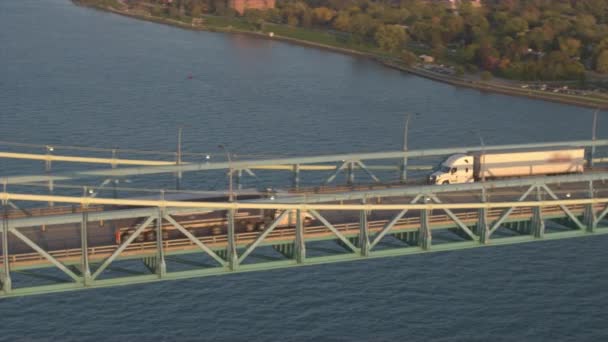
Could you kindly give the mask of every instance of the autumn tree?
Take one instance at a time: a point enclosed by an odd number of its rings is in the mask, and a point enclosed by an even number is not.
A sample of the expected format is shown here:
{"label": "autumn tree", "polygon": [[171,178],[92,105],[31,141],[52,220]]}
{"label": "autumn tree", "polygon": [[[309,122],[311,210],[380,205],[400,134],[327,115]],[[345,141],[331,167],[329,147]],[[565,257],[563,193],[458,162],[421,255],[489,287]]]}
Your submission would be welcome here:
{"label": "autumn tree", "polygon": [[325,25],[329,23],[336,15],[335,11],[326,7],[317,7],[319,8],[314,8],[312,11],[312,17],[314,22],[319,25]]}
{"label": "autumn tree", "polygon": [[406,41],[407,35],[403,27],[396,25],[380,25],[375,34],[375,40],[378,46],[382,49],[388,51],[395,51],[401,48]]}
{"label": "autumn tree", "polygon": [[603,50],[598,56],[596,62],[596,68],[595,70],[600,73],[608,73],[608,50]]}
{"label": "autumn tree", "polygon": [[347,13],[341,12],[334,20],[332,24],[333,28],[339,31],[346,32],[350,31],[350,17]]}
{"label": "autumn tree", "polygon": [[568,56],[573,57],[579,56],[580,52],[581,45],[581,41],[577,39],[573,38],[563,37],[561,37],[558,39],[560,50],[568,55]]}

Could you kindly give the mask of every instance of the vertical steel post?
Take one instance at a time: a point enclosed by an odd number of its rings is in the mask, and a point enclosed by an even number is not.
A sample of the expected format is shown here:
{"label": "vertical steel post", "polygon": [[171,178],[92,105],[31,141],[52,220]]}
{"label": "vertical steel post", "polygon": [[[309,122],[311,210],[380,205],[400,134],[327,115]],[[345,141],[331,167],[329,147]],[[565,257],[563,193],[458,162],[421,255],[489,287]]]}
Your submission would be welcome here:
{"label": "vertical steel post", "polygon": [[227,212],[228,215],[227,220],[227,230],[228,228],[227,235],[228,239],[227,252],[227,259],[230,270],[236,270],[238,266],[238,257],[236,245],[235,222],[234,217],[235,219],[235,210],[231,207]]}
{"label": "vertical steel post", "polygon": [[420,224],[419,239],[419,243],[420,247],[424,250],[430,250],[432,243],[432,235],[431,230],[429,224],[429,210],[425,209],[420,211]]}
{"label": "vertical steel post", "polygon": [[[81,273],[83,280],[85,286],[90,284],[91,279],[91,275],[89,262],[88,249],[88,205],[83,203],[82,208],[81,235]],[[83,196],[87,196],[87,187],[83,187]]]}
{"label": "vertical steel post", "polygon": [[300,181],[300,165],[298,164],[294,164],[293,166],[293,170],[292,189],[293,187],[296,191],[297,190],[299,189]]}
{"label": "vertical steel post", "polygon": [[[182,163],[182,127],[179,127],[178,130],[177,144],[176,153],[176,165],[181,165]],[[176,174],[176,190],[180,190],[181,189],[182,177],[182,171],[178,170]]]}
{"label": "vertical steel post", "polygon": [[403,151],[406,152],[402,161],[400,179],[401,182],[405,182],[407,179],[407,170],[408,158],[407,154],[408,148],[408,140],[409,124],[411,115],[408,113],[406,116],[405,127],[404,125],[403,146]]}
{"label": "vertical steel post", "polygon": [[354,169],[355,167],[354,162],[348,162],[347,179],[347,185],[353,185],[354,183],[355,176],[354,171],[355,171]]}
{"label": "vertical steel post", "polygon": [[300,209],[296,209],[296,226],[295,249],[295,258],[298,264],[304,263],[306,256],[306,251],[304,231],[304,227],[302,217],[302,213]]}
{"label": "vertical steel post", "polygon": [[[533,215],[531,220],[532,226],[532,231],[535,238],[543,238],[545,233],[545,225],[544,221],[542,217],[542,208],[539,206],[534,206],[533,209]],[[542,195],[540,185],[537,188],[537,200],[540,202],[542,199]]]}
{"label": "vertical steel post", "polygon": [[221,144],[217,147],[223,150],[226,156],[226,158],[228,162],[229,169],[228,173],[229,179],[229,202],[233,202],[234,200],[233,187],[233,174],[232,159],[230,153],[226,147],[222,144]]}
{"label": "vertical steel post", "polygon": [[[10,275],[9,250],[8,243],[9,229],[8,202],[9,201],[3,199],[2,202],[3,213],[2,226],[2,244],[3,270],[1,282],[3,292],[7,293],[11,292],[12,288],[12,284]],[[6,183],[3,183],[3,189],[6,194]]]}
{"label": "vertical steel post", "polygon": [[[52,172],[52,163],[50,159],[45,160],[45,171],[46,175],[50,177]],[[52,195],[54,190],[54,182],[51,178],[48,181],[48,186],[49,194]],[[50,158],[51,152],[55,149],[51,146],[46,145],[46,153]],[[51,202],[48,202],[49,207],[53,207],[55,203]]]}
{"label": "vertical steel post", "polygon": [[[594,205],[592,203],[585,205],[584,223],[587,229],[587,232],[593,233],[597,226],[597,220],[596,215],[594,209]],[[593,181],[589,181],[589,193],[588,195],[590,199],[594,199],[594,188]]]}
{"label": "vertical steel post", "polygon": [[157,225],[156,226],[157,253],[156,267],[155,271],[159,278],[163,278],[166,274],[166,264],[164,256],[163,235],[163,218],[165,214],[165,207],[158,207],[158,215],[156,221]]}
{"label": "vertical steel post", "polygon": [[596,148],[597,128],[597,121],[599,109],[594,112],[593,118],[592,131],[592,143],[589,161],[588,160],[589,167],[593,168],[594,166],[594,161],[593,161],[595,154]]}
{"label": "vertical steel post", "polygon": [[[481,244],[488,244],[490,236],[488,223],[487,216],[487,208],[480,208],[478,212],[477,234],[479,235],[479,240]],[[484,185],[482,188],[482,203],[485,203],[487,200],[487,194]]]}
{"label": "vertical steel post", "polygon": [[237,183],[237,189],[240,190],[242,189],[242,181],[243,171],[242,169],[238,169],[237,174],[236,185]]}
{"label": "vertical steel post", "polygon": [[[113,187],[113,198],[117,198],[117,189],[118,179],[111,179],[111,180]],[[111,166],[112,169],[115,169],[116,167],[117,166],[115,161],[117,157],[117,148],[113,148],[115,149],[112,149],[112,158],[114,161]]]}
{"label": "vertical steel post", "polygon": [[[359,245],[361,256],[369,256],[370,252],[370,242],[369,238],[368,219],[366,210],[360,210],[360,222]],[[366,203],[366,199],[362,199],[362,204]]]}

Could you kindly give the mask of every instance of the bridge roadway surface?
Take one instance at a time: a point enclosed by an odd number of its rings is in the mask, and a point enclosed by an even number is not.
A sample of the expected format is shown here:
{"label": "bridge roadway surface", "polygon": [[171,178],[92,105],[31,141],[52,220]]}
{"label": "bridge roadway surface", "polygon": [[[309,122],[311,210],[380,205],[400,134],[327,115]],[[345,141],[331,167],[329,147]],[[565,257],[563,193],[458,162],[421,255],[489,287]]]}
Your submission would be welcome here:
{"label": "bridge roadway surface", "polygon": [[[18,228],[21,232],[63,263],[78,263],[81,257],[80,246],[80,221],[83,215],[76,213],[74,223],[67,224],[24,227]],[[177,222],[190,231],[205,244],[214,250],[224,250],[227,244],[226,225],[223,219],[225,211],[204,212],[194,210],[186,214],[180,213],[172,215]],[[115,241],[115,227],[129,229],[144,221],[145,217],[101,221],[88,221],[88,243],[91,262],[100,261],[109,256],[118,246]],[[11,268],[16,269],[38,267],[49,263],[41,256],[11,234],[9,240]],[[357,236],[359,232],[359,212],[349,211],[322,211],[321,214],[338,230],[346,236]],[[170,229],[168,237],[163,242],[166,254],[194,252],[199,248],[167,222],[163,221],[163,229]],[[550,186],[551,190],[562,199],[588,198],[588,183],[564,183]],[[517,201],[530,186],[525,187],[491,188],[486,191],[487,199],[496,202]],[[139,258],[156,253],[156,241],[138,240],[129,245],[121,255],[122,258]],[[460,191],[458,192],[436,194],[442,203],[469,203],[481,201],[480,191]],[[368,227],[372,236],[380,231],[399,211],[375,211],[368,214]],[[319,221],[313,220],[305,229],[305,241],[337,239],[335,235]],[[411,210],[393,227],[392,232],[416,232],[420,226],[420,211]],[[268,235],[262,245],[268,245],[293,242],[296,230],[292,227],[278,227]],[[429,222],[431,229],[444,229],[456,226],[451,218],[441,209],[431,211]],[[237,216],[236,239],[239,248],[247,246],[259,236],[259,230],[251,231],[239,223]],[[50,218],[55,215],[81,211],[80,207],[53,207],[28,210],[31,215]],[[463,223],[470,227],[476,224],[478,219],[478,210],[452,210]],[[508,216],[510,221],[527,221],[532,215],[532,208],[517,208]],[[542,209],[544,219],[559,218],[566,216],[561,208],[555,206]],[[381,204],[408,204],[415,196],[382,197]],[[595,197],[608,197],[608,184],[600,181],[594,183]],[[488,211],[488,220],[491,224],[503,213],[504,209],[493,209]],[[19,220],[27,215],[18,211],[11,211],[10,216],[15,225],[19,227]],[[583,205],[568,206],[574,215],[581,216],[584,210]],[[537,200],[536,191],[531,191],[526,200]],[[101,206],[93,206],[88,211],[97,212],[104,211]],[[594,208],[596,212],[602,211],[607,206],[598,204]],[[368,203],[377,203],[379,198],[367,198]],[[214,230],[206,222],[216,222]],[[342,203],[360,203],[360,201],[345,201]],[[156,223],[152,222],[149,228],[154,229]],[[455,233],[453,238],[460,238]]]}

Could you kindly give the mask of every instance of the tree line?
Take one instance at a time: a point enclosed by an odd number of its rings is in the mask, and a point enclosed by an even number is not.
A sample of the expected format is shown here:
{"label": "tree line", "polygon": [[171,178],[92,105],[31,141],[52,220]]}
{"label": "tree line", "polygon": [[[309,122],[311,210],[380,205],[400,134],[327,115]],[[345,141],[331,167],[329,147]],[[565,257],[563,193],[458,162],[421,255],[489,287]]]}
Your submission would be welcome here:
{"label": "tree line", "polygon": [[[246,10],[243,16],[246,20],[257,23],[265,22],[333,31],[342,35],[352,44],[371,44],[390,53],[401,54],[405,48],[420,49],[440,60],[449,59],[458,62],[470,70],[483,70],[507,78],[527,80],[537,80],[584,79],[586,70],[593,70],[600,73],[608,73],[608,0],[486,0],[478,7],[467,0],[462,0],[454,9],[444,1],[412,0],[278,0],[276,8],[264,10]],[[207,14],[230,16],[238,15],[228,5],[226,0],[130,0],[154,4],[156,10],[172,16],[186,15],[197,17]],[[412,54],[405,52],[405,60],[412,63]]]}

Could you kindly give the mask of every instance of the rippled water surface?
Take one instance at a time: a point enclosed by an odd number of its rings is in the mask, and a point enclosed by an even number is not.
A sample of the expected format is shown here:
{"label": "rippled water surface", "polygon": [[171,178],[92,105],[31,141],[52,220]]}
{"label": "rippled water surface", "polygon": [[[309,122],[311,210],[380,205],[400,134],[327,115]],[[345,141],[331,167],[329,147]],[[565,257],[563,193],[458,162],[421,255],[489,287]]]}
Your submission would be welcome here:
{"label": "rippled water surface", "polygon": [[[220,142],[240,154],[296,155],[400,149],[405,111],[421,113],[412,122],[409,145],[413,148],[439,147],[478,144],[478,131],[487,144],[516,143],[588,138],[592,116],[587,109],[460,89],[383,68],[367,60],[282,43],[236,35],[186,31],[73,6],[68,0],[0,1],[0,141],[173,151],[177,127],[184,126],[184,151],[216,151]],[[606,237],[595,237],[308,267],[0,300],[0,340],[219,340],[479,340],[546,340],[601,341],[607,339],[608,279]],[[1,160],[1,174],[40,173],[40,163],[20,163]],[[195,188],[199,181],[191,176],[187,183]],[[601,122],[600,132],[608,128],[608,122]]]}

